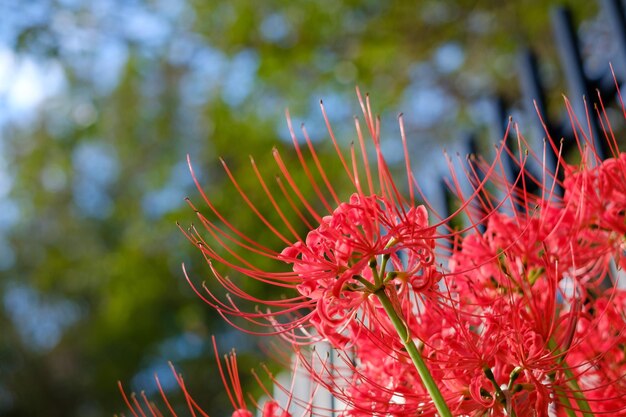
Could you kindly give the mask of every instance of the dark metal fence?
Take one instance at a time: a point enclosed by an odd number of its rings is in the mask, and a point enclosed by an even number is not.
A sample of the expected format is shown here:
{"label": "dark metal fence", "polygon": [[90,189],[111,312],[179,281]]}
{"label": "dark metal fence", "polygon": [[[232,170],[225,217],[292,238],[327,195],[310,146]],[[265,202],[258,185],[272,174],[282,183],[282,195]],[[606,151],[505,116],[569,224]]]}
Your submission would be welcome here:
{"label": "dark metal fence", "polygon": [[[626,81],[626,16],[624,6],[620,0],[600,0],[601,11],[606,15],[613,44],[611,50],[601,51],[606,63],[604,70],[597,74],[591,74],[586,70],[579,37],[576,30],[570,10],[565,7],[553,8],[551,19],[553,29],[555,48],[559,54],[559,61],[567,87],[566,95],[570,98],[575,115],[582,123],[587,123],[587,108],[592,113],[589,122],[595,150],[601,159],[607,158],[610,154],[594,110],[600,94],[605,106],[610,107],[618,102],[616,82],[620,84]],[[567,154],[576,144],[570,119],[566,113],[556,120],[549,116],[547,101],[547,92],[539,70],[539,58],[531,48],[525,46],[520,48],[517,67],[522,97],[523,110],[529,122],[525,126],[531,129],[530,143],[536,151],[543,149],[542,139],[548,135],[557,141],[563,139],[563,154]],[[511,112],[503,97],[497,97],[493,99],[494,114],[492,130],[495,141],[504,138]],[[508,179],[515,179],[519,174],[519,168],[507,155],[503,155],[503,165]],[[548,146],[546,153],[546,169],[553,173],[557,170],[557,156]],[[467,147],[470,153],[480,154],[484,151],[474,136],[469,135]],[[540,172],[541,167],[534,165],[530,159],[525,168],[532,172]],[[530,192],[537,191],[531,182],[526,182]],[[449,202],[453,197],[448,193],[442,200]],[[614,63],[615,75],[611,71],[609,63]],[[557,185],[556,193],[562,192]],[[445,209],[450,213],[450,206]]]}

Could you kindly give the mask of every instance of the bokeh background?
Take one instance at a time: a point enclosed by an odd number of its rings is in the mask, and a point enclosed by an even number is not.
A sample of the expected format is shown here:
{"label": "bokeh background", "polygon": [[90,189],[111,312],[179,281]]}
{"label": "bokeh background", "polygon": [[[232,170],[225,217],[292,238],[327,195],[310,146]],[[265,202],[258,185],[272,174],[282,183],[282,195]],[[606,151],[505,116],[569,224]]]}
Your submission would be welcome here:
{"label": "bokeh background", "polygon": [[[397,136],[396,114],[404,112],[414,159],[424,179],[437,186],[443,147],[453,149],[470,131],[489,136],[490,98],[502,94],[514,109],[519,106],[516,53],[522,45],[531,46],[540,57],[540,71],[555,102],[565,90],[550,25],[551,1],[448,1],[430,0],[384,2],[372,0],[258,1],[230,0],[0,0],[0,416],[110,416],[125,409],[115,383],[120,379],[130,389],[154,395],[153,373],[157,372],[166,387],[175,388],[166,363],[173,360],[200,404],[214,416],[227,416],[229,408],[217,378],[209,337],[217,333],[221,351],[237,347],[244,376],[262,361],[256,341],[229,329],[218,316],[193,295],[184,279],[180,264],[185,263],[199,281],[211,278],[200,254],[184,237],[174,222],[189,225],[196,217],[183,198],[200,202],[184,160],[189,153],[206,189],[221,209],[255,239],[267,239],[252,217],[241,214],[235,189],[229,187],[217,157],[222,156],[244,184],[252,181],[247,161],[251,153],[265,171],[272,172],[271,147],[289,148],[284,109],[289,108],[296,125],[303,121],[325,155],[331,155],[317,103],[322,98],[338,133],[347,145],[354,138],[352,116],[359,113],[354,87],[370,92],[375,110],[382,115],[385,136]],[[609,45],[611,35],[595,1],[568,1],[579,29],[585,54],[592,57],[597,46]],[[400,152],[393,140],[384,148],[391,159]],[[244,382],[253,392],[255,382]]]}

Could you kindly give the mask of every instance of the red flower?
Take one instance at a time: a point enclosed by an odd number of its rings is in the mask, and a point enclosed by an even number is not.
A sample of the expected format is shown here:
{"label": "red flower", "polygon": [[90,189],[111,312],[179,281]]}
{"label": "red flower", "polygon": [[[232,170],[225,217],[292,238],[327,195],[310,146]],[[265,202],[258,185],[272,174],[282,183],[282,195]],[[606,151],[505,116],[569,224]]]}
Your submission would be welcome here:
{"label": "red flower", "polygon": [[[526,167],[528,161],[545,159],[522,151],[528,145],[518,131],[518,156],[503,143],[493,164],[475,160],[465,174],[475,187],[464,196],[455,173],[451,182],[462,203],[459,210],[470,218],[469,228],[443,235],[436,232],[448,219],[429,225],[427,206],[415,204],[420,191],[412,173],[401,122],[408,183],[406,199],[395,184],[381,150],[378,121],[373,118],[368,101],[361,101],[365,122],[374,146],[375,163],[370,162],[361,128],[356,121],[359,154],[353,145],[348,159],[344,156],[324,115],[338,158],[353,189],[348,199],[343,199],[328,178],[308,135],[303,131],[311,163],[307,163],[303,151],[290,126],[298,160],[316,201],[309,200],[276,150],[273,155],[281,173],[278,195],[270,189],[253,160],[252,167],[264,195],[276,211],[274,223],[253,203],[224,163],[224,169],[249,209],[285,249],[278,250],[264,246],[232,225],[199,188],[212,215],[198,214],[206,233],[191,227],[186,236],[203,251],[217,282],[230,294],[223,300],[208,289],[195,291],[234,325],[240,317],[291,340],[311,377],[347,404],[345,416],[384,415],[395,416],[434,415],[438,412],[412,360],[420,354],[444,400],[457,415],[507,415],[548,417],[551,407],[560,415],[567,411],[618,413],[623,412],[625,363],[623,358],[625,325],[620,291],[603,286],[615,257],[623,267],[626,236],[626,157],[615,152],[614,158],[601,163],[585,143],[591,143],[573,118],[583,162],[576,168],[566,163],[551,140],[565,179],[544,170],[538,179]],[[322,338],[343,351],[341,364],[314,365],[315,351],[308,356],[297,346]],[[272,287],[272,297],[258,298],[246,291],[242,276]],[[511,184],[501,168],[500,152],[509,154],[520,173]],[[239,417],[246,417],[245,406],[236,395],[231,397]],[[559,198],[546,182],[563,187],[566,196]],[[239,274],[231,279],[221,274],[219,264]],[[276,267],[271,271],[258,265],[270,259]],[[487,191],[486,182],[502,196],[499,200]],[[540,190],[535,194],[528,191],[532,182]],[[607,343],[595,343],[608,334]],[[276,414],[270,402],[268,416]]]}
{"label": "red flower", "polygon": [[[271,328],[267,333],[284,333],[297,343],[307,343],[312,339],[306,328],[312,324],[319,334],[330,339],[340,347],[347,343],[346,333],[358,333],[361,326],[354,321],[360,310],[366,315],[378,308],[370,295],[383,284],[397,287],[399,295],[411,293],[405,287],[421,292],[430,291],[439,278],[434,261],[435,246],[446,247],[445,237],[436,236],[435,231],[444,221],[429,225],[426,207],[416,205],[415,196],[421,192],[412,174],[409,158],[405,156],[408,184],[408,198],[403,197],[393,179],[381,150],[378,119],[373,118],[367,97],[360,101],[368,131],[374,146],[376,163],[370,162],[360,124],[356,121],[361,162],[352,146],[349,159],[341,152],[322,106],[329,133],[348,180],[355,189],[346,203],[341,201],[336,190],[328,179],[310,139],[305,130],[304,135],[313,165],[306,162],[302,148],[289,124],[297,157],[318,202],[311,202],[307,200],[278,152],[274,149],[274,157],[281,173],[278,185],[291,213],[279,202],[252,160],[252,168],[267,199],[275,209],[281,224],[273,224],[251,201],[224,163],[225,171],[241,196],[244,204],[285,247],[279,251],[267,247],[241,232],[222,215],[201,188],[195,174],[193,176],[213,219],[203,215],[194,207],[207,235],[193,227],[184,232],[188,239],[198,246],[209,263],[214,277],[229,293],[227,300],[214,295],[206,286],[202,292],[194,286],[198,295],[236,326],[234,318],[242,318],[256,325]],[[247,291],[241,281],[241,275],[273,287],[273,298],[258,298]],[[256,260],[265,263],[267,257],[276,264],[274,272],[256,266]],[[223,265],[240,275],[232,279],[222,274],[216,264]],[[406,156],[406,141],[401,123],[403,149]],[[294,216],[302,221],[294,225],[289,219]],[[241,305],[254,305],[253,309],[244,310]],[[322,204],[325,214],[314,208]],[[247,250],[249,255],[241,255],[239,249]],[[467,208],[465,203],[455,215]],[[307,230],[305,237],[300,234],[301,229]],[[286,265],[292,265],[292,271],[285,270]],[[358,321],[363,322],[368,318],[360,317]]]}
{"label": "red flower", "polygon": [[298,242],[281,253],[281,260],[291,264],[302,281],[297,287],[299,293],[316,302],[316,308],[311,319],[317,330],[337,346],[343,346],[352,339],[343,334],[348,328],[353,338],[360,330],[354,318],[359,313],[363,313],[358,322],[371,322],[372,318],[367,315],[373,312],[377,318],[382,315],[368,285],[373,288],[380,284],[376,282],[374,275],[387,273],[376,268],[377,259],[382,259],[394,273],[398,284],[418,285],[424,289],[435,284],[434,255],[434,229],[428,226],[426,210],[423,205],[405,212],[378,196],[361,196],[354,194],[348,203],[343,203],[329,216],[324,217],[320,226],[308,234],[305,242]]}

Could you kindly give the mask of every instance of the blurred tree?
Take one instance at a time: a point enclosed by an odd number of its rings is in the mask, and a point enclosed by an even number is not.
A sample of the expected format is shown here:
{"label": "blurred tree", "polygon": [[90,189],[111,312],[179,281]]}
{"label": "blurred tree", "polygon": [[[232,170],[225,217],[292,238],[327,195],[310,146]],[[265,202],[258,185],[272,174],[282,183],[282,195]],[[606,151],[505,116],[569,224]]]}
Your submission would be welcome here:
{"label": "blurred tree", "polygon": [[[528,42],[538,49],[549,88],[559,86],[560,78],[551,39],[548,10],[553,2],[402,1],[340,0],[250,2],[242,0],[120,1],[43,0],[0,5],[0,263],[0,414],[7,416],[103,416],[123,408],[114,381],[129,381],[133,389],[153,388],[152,375],[157,370],[167,383],[166,360],[174,360],[201,402],[218,417],[226,412],[219,384],[207,384],[216,378],[208,344],[210,333],[222,333],[223,344],[252,355],[251,343],[224,328],[221,320],[192,295],[182,277],[180,262],[189,262],[197,276],[209,276],[200,256],[175,227],[175,219],[186,225],[195,218],[182,199],[196,196],[184,160],[188,152],[216,204],[254,237],[258,234],[255,219],[236,215],[236,191],[228,186],[216,158],[221,155],[244,183],[254,184],[246,156],[255,154],[263,172],[273,173],[269,149],[288,140],[282,109],[289,106],[297,124],[304,120],[315,139],[326,139],[316,103],[323,98],[340,135],[347,143],[354,138],[349,117],[357,112],[354,84],[372,92],[376,109],[384,109],[384,123],[394,136],[393,114],[404,110],[410,135],[423,158],[486,120],[479,100],[496,91],[517,96],[514,55],[519,42]],[[603,34],[595,2],[571,1],[576,17],[589,19],[583,28],[600,40]],[[243,358],[242,370],[257,364],[258,358]]]}

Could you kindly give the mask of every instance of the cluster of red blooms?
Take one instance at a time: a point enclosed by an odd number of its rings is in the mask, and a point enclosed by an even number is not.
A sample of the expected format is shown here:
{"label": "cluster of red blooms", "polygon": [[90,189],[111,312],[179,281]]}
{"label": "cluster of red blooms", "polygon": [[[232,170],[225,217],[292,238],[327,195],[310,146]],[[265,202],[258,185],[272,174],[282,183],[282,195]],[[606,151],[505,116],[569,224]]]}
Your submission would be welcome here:
{"label": "cluster of red blooms", "polygon": [[[198,214],[203,230],[191,228],[184,233],[203,252],[215,278],[230,295],[219,297],[205,286],[198,288],[189,280],[198,295],[236,327],[245,319],[268,333],[284,337],[294,348],[301,372],[308,371],[316,385],[331,392],[342,403],[341,416],[569,416],[626,415],[626,287],[619,277],[626,266],[626,153],[620,153],[602,106],[597,113],[612,158],[598,159],[590,137],[572,115],[581,161],[570,166],[561,155],[562,149],[548,136],[542,157],[534,154],[516,128],[516,153],[503,141],[492,164],[475,158],[461,175],[452,171],[451,189],[461,202],[458,210],[443,219],[430,207],[413,175],[402,120],[400,126],[406,169],[406,187],[395,182],[381,150],[379,120],[373,117],[368,98],[359,97],[367,130],[356,120],[357,141],[347,154],[341,151],[322,105],[328,131],[353,192],[343,200],[329,179],[305,129],[300,143],[290,125],[294,147],[315,200],[309,202],[277,150],[273,154],[281,173],[277,180],[281,198],[271,189],[252,160],[254,174],[281,222],[274,225],[248,197],[225,165],[226,171],[247,207],[287,248],[277,250],[263,245],[231,225],[197,184],[211,215]],[[226,381],[232,381],[234,417],[248,417],[233,358],[229,359]],[[276,287],[273,300],[258,299],[237,285],[242,276]],[[329,342],[343,360],[330,362],[308,347],[319,340]],[[559,175],[544,171],[534,175],[526,165],[543,166],[546,153],[557,154]],[[269,401],[261,413],[263,417],[290,417],[288,405]],[[513,160],[519,174],[512,183],[501,170],[504,155]],[[291,399],[301,405],[299,414],[315,415],[315,405],[305,399]],[[271,272],[254,264],[259,257],[274,260],[277,270]],[[138,400],[127,401],[135,416],[144,415]],[[468,227],[452,229],[450,220],[464,217]],[[191,413],[206,416],[187,395]],[[223,276],[217,265],[225,266],[237,276]],[[373,143],[373,152],[368,152],[365,131]],[[460,184],[465,181],[473,184],[468,194]],[[297,216],[298,225],[287,220]]]}

